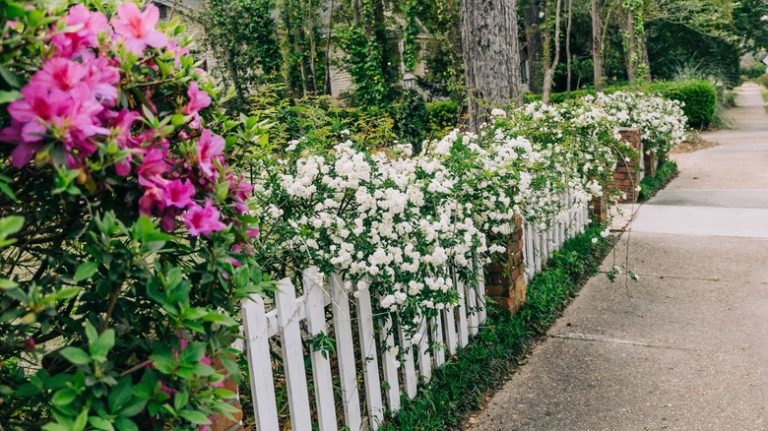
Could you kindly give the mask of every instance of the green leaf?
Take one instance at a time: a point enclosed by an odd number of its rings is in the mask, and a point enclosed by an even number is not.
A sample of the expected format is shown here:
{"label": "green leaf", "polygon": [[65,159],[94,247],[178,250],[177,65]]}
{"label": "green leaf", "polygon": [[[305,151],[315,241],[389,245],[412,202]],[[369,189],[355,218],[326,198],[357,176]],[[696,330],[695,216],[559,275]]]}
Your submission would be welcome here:
{"label": "green leaf", "polygon": [[107,329],[99,335],[97,340],[90,345],[90,350],[93,357],[98,359],[102,361],[106,361],[108,352],[114,347],[115,341],[115,333],[114,329]]}
{"label": "green leaf", "polygon": [[122,410],[125,405],[131,400],[133,388],[130,377],[127,376],[122,378],[114,388],[110,392],[108,399],[108,404],[111,412],[116,413]]}
{"label": "green leaf", "polygon": [[174,398],[174,409],[179,410],[180,410],[186,406],[188,402],[189,396],[188,392],[186,390],[182,390],[178,392]]}
{"label": "green leaf", "polygon": [[147,403],[147,399],[136,399],[119,412],[122,416],[129,417],[135,416],[143,411]]}
{"label": "green leaf", "polygon": [[53,396],[51,400],[52,404],[58,407],[62,407],[69,404],[77,397],[77,393],[71,389],[65,388],[56,392]]}
{"label": "green leaf", "polygon": [[112,424],[106,420],[100,417],[96,416],[89,416],[89,422],[94,428],[105,431],[114,431],[114,428]]}
{"label": "green leaf", "polygon": [[70,362],[76,365],[86,365],[90,363],[91,359],[89,355],[83,350],[79,348],[70,346],[63,348],[60,352],[62,356]]}
{"label": "green leaf", "polygon": [[15,202],[19,202],[15,194],[11,188],[5,183],[1,181],[0,182],[0,191],[1,191],[10,199]]}
{"label": "green leaf", "polygon": [[15,282],[11,280],[3,278],[0,278],[0,289],[12,289],[18,286],[19,285]]}
{"label": "green leaf", "polygon": [[197,411],[187,410],[181,411],[179,415],[191,423],[197,425],[206,425],[211,423],[209,419],[203,412]]}
{"label": "green leaf", "polygon": [[83,431],[87,423],[88,419],[89,407],[84,407],[83,409],[74,421],[72,429],[74,431]]}
{"label": "green leaf", "polygon": [[74,278],[74,280],[78,282],[91,278],[98,269],[98,263],[89,261],[82,264],[77,268]]}
{"label": "green leaf", "polygon": [[20,216],[10,216],[6,217],[0,218],[0,236],[5,236],[10,235],[16,233],[23,227],[24,221],[24,217]]}
{"label": "green leaf", "polygon": [[14,73],[4,66],[0,66],[0,75],[5,81],[9,86],[15,89],[20,89],[22,85],[18,77],[15,73]]}
{"label": "green leaf", "polygon": [[70,431],[69,428],[63,425],[56,423],[48,423],[42,427],[42,430],[47,431]]}
{"label": "green leaf", "polygon": [[120,416],[115,421],[115,425],[119,431],[139,431],[138,426],[131,420],[125,417]]}
{"label": "green leaf", "polygon": [[95,343],[98,338],[98,333],[96,329],[91,323],[90,321],[86,321],[85,324],[85,331],[87,339],[89,344],[91,344]]}
{"label": "green leaf", "polygon": [[0,105],[9,103],[19,99],[23,96],[22,95],[19,91],[13,90],[11,91],[0,91]]}

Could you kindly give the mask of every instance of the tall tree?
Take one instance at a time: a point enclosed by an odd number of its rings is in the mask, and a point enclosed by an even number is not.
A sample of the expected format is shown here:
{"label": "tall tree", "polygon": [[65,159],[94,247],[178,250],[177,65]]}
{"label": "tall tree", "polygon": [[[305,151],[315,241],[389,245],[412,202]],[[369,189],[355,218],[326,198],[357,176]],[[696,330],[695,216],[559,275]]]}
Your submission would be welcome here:
{"label": "tall tree", "polygon": [[625,14],[623,33],[624,47],[626,60],[627,76],[630,83],[635,83],[640,80],[650,81],[650,68],[648,62],[648,57],[645,39],[645,16],[644,14],[645,4],[644,0],[623,0],[622,6]]}
{"label": "tall tree", "polygon": [[542,42],[540,8],[541,0],[525,0],[523,7],[525,38],[525,49],[527,64],[528,89],[533,93],[540,93],[541,77]]}
{"label": "tall tree", "polygon": [[597,91],[602,91],[603,85],[603,72],[602,33],[600,0],[591,0],[590,9],[592,28],[592,47],[591,45],[593,64],[593,70],[594,86]]}
{"label": "tall tree", "polygon": [[517,0],[462,0],[462,35],[470,121],[470,126],[475,130],[486,119],[491,108],[512,102],[518,105],[522,104],[522,93],[521,70],[517,23]]}
{"label": "tall tree", "polygon": [[573,21],[573,0],[567,0],[567,22],[566,37],[565,41],[566,45],[567,78],[567,90],[570,94],[572,87],[572,63],[571,40]]}
{"label": "tall tree", "polygon": [[560,59],[561,44],[560,43],[561,21],[562,0],[547,0],[545,10],[545,22],[547,29],[543,32],[544,54],[544,76],[542,90],[542,102],[548,103],[551,95],[555,71]]}

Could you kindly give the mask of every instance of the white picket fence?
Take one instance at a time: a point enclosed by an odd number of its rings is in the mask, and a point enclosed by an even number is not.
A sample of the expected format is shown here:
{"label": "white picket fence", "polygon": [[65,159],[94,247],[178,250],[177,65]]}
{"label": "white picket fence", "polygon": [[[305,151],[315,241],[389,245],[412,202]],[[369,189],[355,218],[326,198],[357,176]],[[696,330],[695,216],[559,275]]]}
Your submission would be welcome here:
{"label": "white picket fence", "polygon": [[[259,431],[278,431],[284,428],[301,431],[313,429],[313,421],[320,431],[337,430],[345,426],[351,431],[379,429],[386,411],[396,412],[400,407],[401,393],[412,399],[417,395],[420,382],[429,382],[434,368],[439,367],[459,349],[467,345],[485,321],[485,281],[481,271],[475,286],[467,286],[455,277],[453,281],[461,300],[453,310],[440,310],[438,318],[422,321],[415,335],[409,336],[388,315],[374,316],[371,293],[367,290],[350,289],[356,294],[351,295],[340,275],[335,274],[323,285],[315,284],[318,269],[310,266],[302,274],[303,294],[297,298],[295,287],[289,278],[280,280],[275,297],[274,309],[267,311],[263,298],[257,295],[243,304],[242,312],[256,427]],[[583,231],[588,221],[588,211],[585,205],[572,207],[564,220],[551,220],[548,228],[540,230],[530,225],[524,226],[524,258],[526,262],[526,279],[530,279],[545,266],[548,259],[567,239]],[[304,343],[322,335],[330,335],[335,341],[336,355],[321,351],[305,352]],[[280,424],[275,385],[276,381],[285,388],[291,425]],[[278,374],[271,353],[277,351],[282,363],[282,373]],[[308,379],[304,356],[310,357],[312,378]],[[326,307],[330,307],[332,319],[326,321]],[[339,393],[335,392],[334,381],[338,382]],[[377,320],[383,323],[377,332]],[[342,422],[336,415],[342,411]]]}

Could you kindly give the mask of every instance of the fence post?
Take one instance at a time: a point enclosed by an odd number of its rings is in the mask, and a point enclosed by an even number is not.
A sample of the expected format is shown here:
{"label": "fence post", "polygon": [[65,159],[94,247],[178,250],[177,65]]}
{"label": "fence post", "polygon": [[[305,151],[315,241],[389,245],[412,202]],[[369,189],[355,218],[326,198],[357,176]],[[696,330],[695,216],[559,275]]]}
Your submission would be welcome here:
{"label": "fence post", "polygon": [[622,141],[630,145],[640,153],[638,158],[632,158],[627,161],[624,155],[619,155],[618,163],[614,173],[614,186],[625,195],[621,202],[626,203],[636,203],[638,198],[639,192],[635,189],[638,187],[643,175],[644,164],[643,159],[643,148],[641,138],[641,133],[639,128],[622,128],[618,130]]}
{"label": "fence post", "polygon": [[518,216],[515,221],[515,226],[507,247],[506,262],[492,263],[486,266],[486,292],[488,296],[492,297],[497,304],[513,313],[518,311],[525,301],[526,295],[525,264],[523,257],[524,244],[523,225],[522,217]]}

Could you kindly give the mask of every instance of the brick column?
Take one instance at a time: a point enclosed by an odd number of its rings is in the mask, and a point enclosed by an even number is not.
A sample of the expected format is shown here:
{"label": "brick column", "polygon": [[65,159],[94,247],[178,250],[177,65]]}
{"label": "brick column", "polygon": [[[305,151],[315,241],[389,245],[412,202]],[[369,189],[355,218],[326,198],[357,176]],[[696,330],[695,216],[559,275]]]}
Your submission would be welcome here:
{"label": "brick column", "polygon": [[608,216],[607,201],[605,195],[598,196],[593,197],[590,208],[590,213],[592,221],[601,225],[606,225],[608,222]]}
{"label": "brick column", "polygon": [[525,301],[527,288],[525,278],[525,270],[523,258],[524,243],[523,234],[523,219],[518,216],[514,230],[510,237],[504,262],[492,262],[485,267],[486,283],[486,294],[502,307],[513,313],[518,311]]}
{"label": "brick column", "polygon": [[643,154],[645,171],[645,175],[649,177],[655,177],[657,169],[659,163],[658,156],[656,152],[650,152]]}
{"label": "brick column", "polygon": [[[614,187],[623,193],[626,197],[619,202],[626,203],[636,203],[638,198],[638,193],[636,190],[642,178],[642,169],[644,168],[641,158],[632,158],[627,162],[623,156],[619,155],[616,169],[614,173]],[[639,128],[624,128],[617,130],[621,136],[622,141],[629,144],[642,155],[643,151],[640,132]]]}
{"label": "brick column", "polygon": [[[238,397],[237,397],[229,402],[239,411],[233,414],[235,421],[231,420],[223,416],[214,416],[212,419],[212,423],[210,426],[210,431],[224,431],[237,430],[242,428],[243,410]],[[233,377],[229,376],[225,378],[222,386],[238,395],[239,390],[238,386]],[[219,372],[226,375],[227,372],[221,363],[220,360],[216,359],[213,364]]]}

